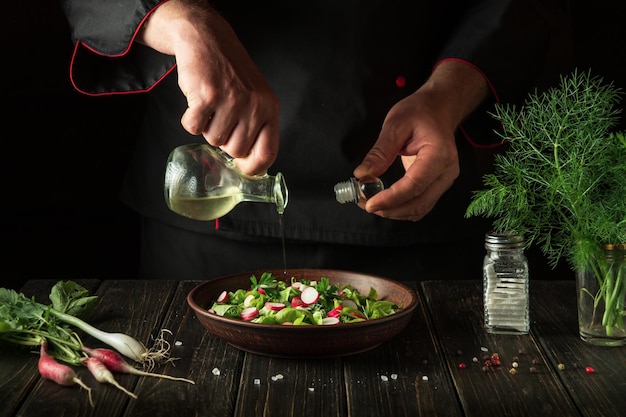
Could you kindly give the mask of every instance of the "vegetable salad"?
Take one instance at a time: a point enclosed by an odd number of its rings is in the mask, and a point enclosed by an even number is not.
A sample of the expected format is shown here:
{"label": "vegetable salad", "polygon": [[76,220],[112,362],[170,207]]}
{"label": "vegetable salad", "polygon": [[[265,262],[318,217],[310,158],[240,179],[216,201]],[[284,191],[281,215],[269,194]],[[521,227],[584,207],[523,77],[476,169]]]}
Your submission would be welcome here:
{"label": "vegetable salad", "polygon": [[233,291],[223,291],[214,302],[209,311],[220,316],[239,319],[255,323],[290,325],[330,325],[342,323],[354,323],[388,316],[397,312],[401,307],[391,301],[379,300],[377,291],[371,287],[367,295],[361,294],[350,285],[339,286],[331,283],[327,278],[321,277],[319,281],[307,280],[298,280],[292,276],[290,283],[278,280],[272,274],[265,272],[258,278],[254,275],[250,277],[251,284],[250,288]]}

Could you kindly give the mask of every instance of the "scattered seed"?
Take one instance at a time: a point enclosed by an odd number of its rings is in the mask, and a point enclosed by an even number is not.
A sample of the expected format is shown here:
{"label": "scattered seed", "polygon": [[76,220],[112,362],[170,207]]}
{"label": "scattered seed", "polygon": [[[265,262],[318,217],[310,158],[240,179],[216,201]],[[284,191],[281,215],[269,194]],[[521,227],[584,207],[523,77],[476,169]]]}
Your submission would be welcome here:
{"label": "scattered seed", "polygon": [[382,381],[386,382],[388,381],[388,377],[385,375],[381,375],[380,377]]}
{"label": "scattered seed", "polygon": [[177,346],[181,346],[183,344],[182,341],[176,341],[175,344]]}
{"label": "scattered seed", "polygon": [[561,369],[561,371],[565,369],[565,365],[563,363],[559,363],[557,366],[560,371]]}
{"label": "scattered seed", "polygon": [[397,380],[398,376],[398,375],[394,373],[395,374],[391,374],[390,376],[392,380]]}
{"label": "scattered seed", "polygon": [[480,347],[481,351],[486,352],[489,350],[485,347],[481,347],[481,349]]}
{"label": "scattered seed", "polygon": [[476,363],[479,361],[477,357],[473,357],[472,360],[475,364]]}
{"label": "scattered seed", "polygon": [[519,366],[518,362],[514,362],[516,361],[512,362],[512,367],[514,368],[518,368]]}
{"label": "scattered seed", "polygon": [[429,380],[428,376],[424,375],[423,377],[422,375],[422,379],[423,381],[427,381]]}
{"label": "scattered seed", "polygon": [[214,374],[212,375],[219,376],[221,372],[220,371],[218,368],[213,368],[212,373]]}
{"label": "scattered seed", "polygon": [[259,378],[255,378],[254,381],[254,385],[260,385],[260,380]]}
{"label": "scattered seed", "polygon": [[314,387],[310,387],[307,389],[311,392],[315,391],[314,390]]}
{"label": "scattered seed", "polygon": [[532,373],[537,373],[537,368],[533,366],[529,368],[529,372]]}
{"label": "scattered seed", "polygon": [[515,368],[511,368],[509,371],[509,373],[513,375],[517,373],[517,370]]}

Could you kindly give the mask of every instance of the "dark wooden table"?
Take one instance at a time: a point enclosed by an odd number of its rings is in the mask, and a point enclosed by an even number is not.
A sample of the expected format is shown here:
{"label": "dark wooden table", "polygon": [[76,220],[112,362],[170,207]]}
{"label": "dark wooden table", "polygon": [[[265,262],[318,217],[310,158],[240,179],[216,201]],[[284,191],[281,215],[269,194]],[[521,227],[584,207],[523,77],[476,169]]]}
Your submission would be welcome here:
{"label": "dark wooden table", "polygon": [[[415,285],[420,301],[409,327],[394,339],[368,352],[343,358],[316,360],[277,359],[242,352],[205,332],[187,306],[185,297],[196,282],[109,280],[78,281],[101,298],[92,324],[104,330],[128,333],[147,344],[163,328],[171,330],[172,356],[180,359],[158,372],[193,379],[196,384],[117,374],[118,382],[138,395],[136,401],[109,385],[96,383],[86,369],[76,369],[82,379],[93,388],[95,407],[90,407],[84,390],[59,386],[37,376],[37,354],[0,344],[0,416],[130,416],[134,417],[235,416],[249,417],[312,416],[356,416],[499,416],[624,416],[626,406],[626,348],[597,348],[578,339],[574,282],[531,281],[531,334],[525,336],[487,335],[482,328],[482,283],[473,281],[425,282]],[[54,281],[28,281],[21,291],[44,302]],[[501,360],[499,365],[486,366],[484,361],[495,355]],[[592,367],[595,373],[587,373],[586,367]]]}

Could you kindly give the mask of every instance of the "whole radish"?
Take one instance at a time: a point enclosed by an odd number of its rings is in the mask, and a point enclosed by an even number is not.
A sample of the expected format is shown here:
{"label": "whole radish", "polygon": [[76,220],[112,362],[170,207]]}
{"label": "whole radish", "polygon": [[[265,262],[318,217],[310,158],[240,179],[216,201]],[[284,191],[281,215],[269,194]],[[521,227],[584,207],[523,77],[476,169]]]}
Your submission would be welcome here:
{"label": "whole radish", "polygon": [[55,360],[52,356],[49,355],[46,341],[40,345],[40,356],[38,362],[38,370],[42,377],[63,386],[67,386],[78,385],[88,391],[88,394],[90,403],[93,407],[93,402],[90,388],[81,380],[72,368]]}
{"label": "whole radish", "polygon": [[122,391],[134,399],[136,399],[137,395],[129,391],[125,388],[120,385],[115,379],[111,371],[98,359],[94,357],[88,357],[83,362],[97,381],[103,383],[108,383],[114,386]]}
{"label": "whole radish", "polygon": [[195,384],[193,380],[148,372],[135,368],[125,361],[123,357],[117,352],[110,349],[102,348],[96,348],[94,349],[83,346],[83,351],[93,358],[97,358],[99,360],[105,365],[107,369],[113,372],[131,374],[141,376],[148,376],[185,382]]}

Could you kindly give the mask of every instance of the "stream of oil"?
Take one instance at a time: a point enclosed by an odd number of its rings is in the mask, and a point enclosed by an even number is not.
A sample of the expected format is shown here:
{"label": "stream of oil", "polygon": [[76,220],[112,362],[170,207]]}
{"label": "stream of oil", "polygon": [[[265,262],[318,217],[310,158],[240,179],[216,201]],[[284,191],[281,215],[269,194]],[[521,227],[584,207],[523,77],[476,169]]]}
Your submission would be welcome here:
{"label": "stream of oil", "polygon": [[284,270],[283,274],[287,276],[287,270],[286,251],[285,238],[284,233],[283,214],[279,212],[279,223],[281,238],[282,244],[283,266]]}

